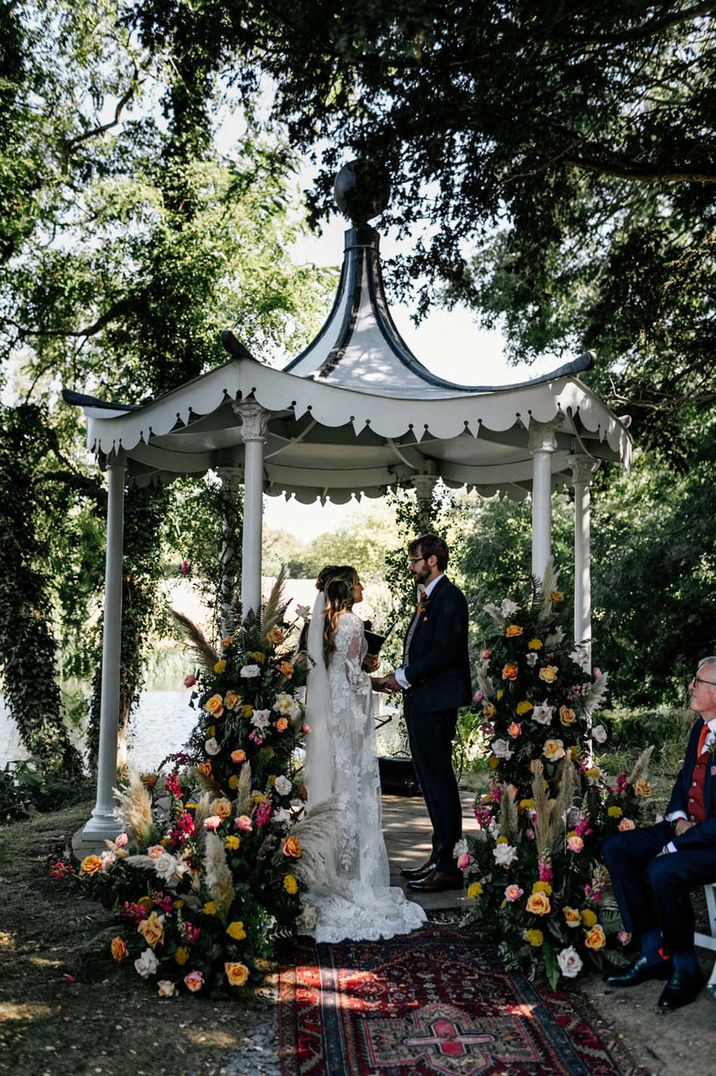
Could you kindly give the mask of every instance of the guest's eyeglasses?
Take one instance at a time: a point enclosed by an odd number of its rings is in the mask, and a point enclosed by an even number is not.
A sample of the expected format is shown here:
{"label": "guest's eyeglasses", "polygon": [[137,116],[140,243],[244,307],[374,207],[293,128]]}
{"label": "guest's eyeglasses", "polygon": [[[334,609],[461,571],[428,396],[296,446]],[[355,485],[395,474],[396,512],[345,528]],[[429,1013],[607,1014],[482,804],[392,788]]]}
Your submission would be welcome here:
{"label": "guest's eyeglasses", "polygon": [[411,558],[409,559],[409,563],[410,565],[414,565],[426,559],[425,557],[419,557],[415,558]]}
{"label": "guest's eyeglasses", "polygon": [[716,683],[713,681],[709,681],[702,678],[697,675],[695,675],[692,679],[691,683],[700,683],[708,685],[716,688]]}

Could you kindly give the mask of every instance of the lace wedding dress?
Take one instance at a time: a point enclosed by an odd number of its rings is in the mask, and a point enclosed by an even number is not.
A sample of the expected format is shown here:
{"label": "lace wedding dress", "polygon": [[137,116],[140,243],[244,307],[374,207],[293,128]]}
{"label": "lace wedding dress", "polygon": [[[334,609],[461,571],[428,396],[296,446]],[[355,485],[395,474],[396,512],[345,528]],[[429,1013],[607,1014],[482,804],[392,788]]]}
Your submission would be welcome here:
{"label": "lace wedding dress", "polygon": [[[337,942],[343,940],[375,940],[411,932],[427,920],[422,907],[407,900],[401,889],[389,886],[389,864],[382,832],[381,794],[377,759],[373,751],[374,731],[373,700],[370,678],[361,668],[366,651],[363,623],[354,613],[345,611],[339,619],[335,650],[330,656],[327,672],[328,721],[323,722],[323,714],[316,713],[322,696],[311,681],[321,679],[325,670],[321,654],[311,654],[317,664],[309,679],[307,716],[312,728],[311,739],[316,749],[307,759],[307,777],[309,804],[329,794],[337,797],[342,818],[334,858],[321,885],[310,890],[306,902],[316,913],[316,927],[308,931],[320,942]],[[317,627],[322,621],[319,600],[313,612]],[[312,796],[313,788],[321,788],[317,797]],[[313,649],[309,635],[309,654]],[[324,681],[323,707],[326,702]],[[314,632],[314,648],[318,633]]]}

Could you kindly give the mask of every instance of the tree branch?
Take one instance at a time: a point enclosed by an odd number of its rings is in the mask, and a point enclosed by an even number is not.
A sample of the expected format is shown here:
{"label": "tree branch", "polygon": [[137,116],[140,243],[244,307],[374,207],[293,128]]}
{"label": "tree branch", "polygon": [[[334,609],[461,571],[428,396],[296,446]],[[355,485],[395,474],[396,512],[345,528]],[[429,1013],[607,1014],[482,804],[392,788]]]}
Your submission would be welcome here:
{"label": "tree branch", "polygon": [[133,76],[127,89],[116,105],[113,119],[104,124],[99,125],[72,138],[65,139],[64,144],[65,158],[69,159],[76,147],[81,144],[105,133],[119,124],[123,111],[132,99],[139,85],[139,69],[135,62]]}
{"label": "tree branch", "polygon": [[563,162],[572,167],[586,171],[646,183],[716,183],[716,172],[704,172],[683,170],[671,170],[661,167],[642,165],[632,162],[621,165],[615,162],[602,161],[573,156],[562,158]]}

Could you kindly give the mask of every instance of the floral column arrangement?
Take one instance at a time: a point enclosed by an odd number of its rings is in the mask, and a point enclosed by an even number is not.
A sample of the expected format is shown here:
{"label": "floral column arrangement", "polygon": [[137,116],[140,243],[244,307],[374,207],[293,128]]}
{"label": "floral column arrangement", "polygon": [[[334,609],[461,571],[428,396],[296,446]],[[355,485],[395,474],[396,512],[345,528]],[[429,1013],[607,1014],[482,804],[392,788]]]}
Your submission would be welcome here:
{"label": "floral column arrangement", "polygon": [[587,962],[601,967],[606,947],[626,940],[612,909],[603,906],[608,877],[598,855],[603,838],[615,829],[634,828],[652,788],[644,778],[650,750],[644,753],[631,775],[621,774],[612,786],[593,757],[593,744],[607,740],[605,724],[593,724],[593,717],[605,701],[607,675],[583,671],[580,652],[568,646],[558,617],[563,599],[550,566],[543,584],[535,580],[528,592],[487,606],[497,631],[482,650],[476,698],[490,742],[489,765],[493,773],[488,793],[476,803],[477,834],[460,843],[458,851],[471,903],[467,921],[479,929],[481,936],[496,939],[506,966],[533,975],[543,969],[554,986],[561,976],[575,978]]}

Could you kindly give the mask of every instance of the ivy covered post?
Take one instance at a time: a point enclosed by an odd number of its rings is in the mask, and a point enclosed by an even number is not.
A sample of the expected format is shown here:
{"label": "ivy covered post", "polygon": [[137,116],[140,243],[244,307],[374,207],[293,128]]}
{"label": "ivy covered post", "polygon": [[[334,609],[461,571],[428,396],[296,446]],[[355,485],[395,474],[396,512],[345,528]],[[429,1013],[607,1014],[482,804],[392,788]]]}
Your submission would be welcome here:
{"label": "ivy covered post", "polygon": [[243,614],[259,610],[261,593],[261,563],[263,496],[263,459],[269,413],[253,400],[244,400],[234,404],[234,409],[241,421],[241,434],[245,448],[244,471],[244,522],[242,540],[241,594]]}
{"label": "ivy covered post", "polygon": [[108,494],[104,618],[102,665],[102,681],[96,805],[82,832],[82,842],[95,843],[116,837],[121,828],[114,814],[113,790],[116,784],[117,760],[117,745],[120,699],[123,552],[125,460],[121,454],[111,454],[107,461]]}
{"label": "ivy covered post", "polygon": [[570,465],[574,490],[574,639],[576,644],[581,644],[582,662],[585,671],[591,670],[591,621],[590,488],[592,477],[598,466],[598,462],[591,457],[581,455],[572,457]]}
{"label": "ivy covered post", "polygon": [[544,578],[546,567],[551,555],[551,532],[552,456],[557,447],[556,434],[563,421],[562,415],[548,422],[530,422],[528,446],[533,459],[532,492],[532,575],[538,578]]}

